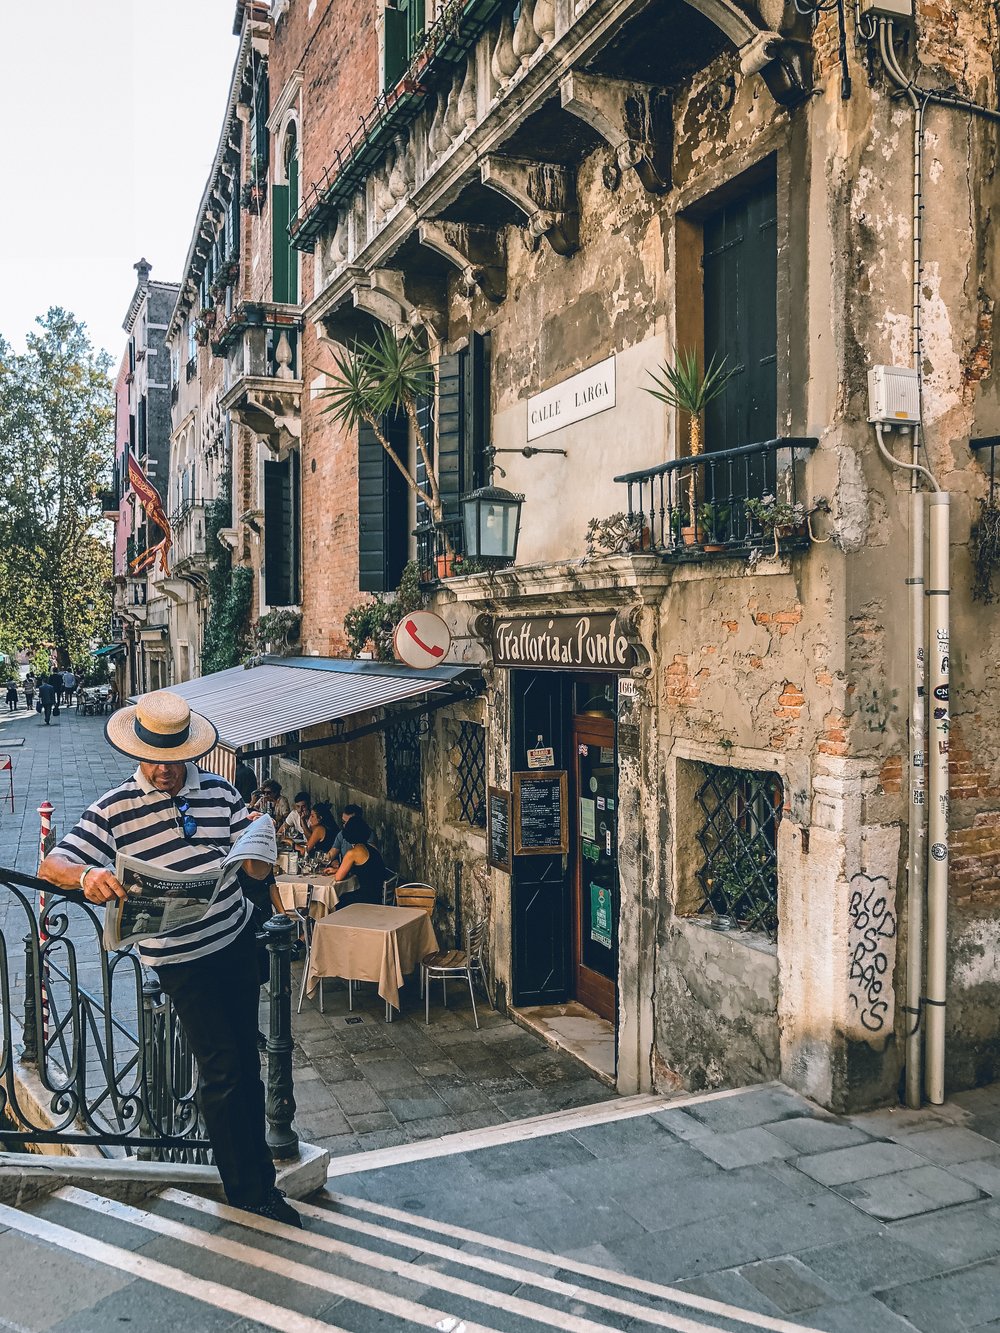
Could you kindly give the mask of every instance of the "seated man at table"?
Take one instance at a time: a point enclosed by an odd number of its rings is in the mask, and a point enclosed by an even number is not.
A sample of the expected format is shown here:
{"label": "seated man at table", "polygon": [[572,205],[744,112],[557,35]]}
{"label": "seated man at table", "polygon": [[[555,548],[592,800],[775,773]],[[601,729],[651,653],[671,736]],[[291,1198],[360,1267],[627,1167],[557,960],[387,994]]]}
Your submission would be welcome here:
{"label": "seated man at table", "polygon": [[287,800],[281,795],[281,786],[275,779],[268,779],[262,784],[250,806],[250,811],[270,815],[274,822],[276,827],[280,827],[287,818],[290,812]]}
{"label": "seated man at table", "polygon": [[335,875],[335,879],[339,884],[352,876],[356,879],[357,888],[341,896],[336,909],[356,903],[382,904],[384,883],[388,873],[381,854],[371,843],[372,831],[358,814],[350,819],[342,830],[348,846]]}
{"label": "seated man at table", "polygon": [[277,831],[279,840],[294,844],[307,842],[308,837],[307,827],[311,809],[311,803],[309,793],[303,790],[295,794],[292,810]]}
{"label": "seated man at table", "polygon": [[[331,873],[338,868],[343,858],[349,851],[351,844],[346,833],[347,827],[351,820],[357,819],[364,823],[363,812],[360,806],[356,804],[345,804],[341,812],[341,827],[334,840],[332,850],[328,859],[328,866]],[[372,838],[372,831],[368,827],[369,837]]]}

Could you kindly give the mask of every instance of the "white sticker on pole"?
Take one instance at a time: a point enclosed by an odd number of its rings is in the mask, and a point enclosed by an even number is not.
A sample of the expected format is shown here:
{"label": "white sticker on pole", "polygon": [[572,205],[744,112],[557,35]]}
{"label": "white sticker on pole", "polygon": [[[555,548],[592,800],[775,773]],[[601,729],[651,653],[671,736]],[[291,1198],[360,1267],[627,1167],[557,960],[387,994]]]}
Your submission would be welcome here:
{"label": "white sticker on pole", "polygon": [[394,629],[393,642],[395,656],[401,662],[414,668],[426,668],[444,663],[451,645],[451,633],[446,623],[440,616],[426,611],[414,611],[405,616]]}

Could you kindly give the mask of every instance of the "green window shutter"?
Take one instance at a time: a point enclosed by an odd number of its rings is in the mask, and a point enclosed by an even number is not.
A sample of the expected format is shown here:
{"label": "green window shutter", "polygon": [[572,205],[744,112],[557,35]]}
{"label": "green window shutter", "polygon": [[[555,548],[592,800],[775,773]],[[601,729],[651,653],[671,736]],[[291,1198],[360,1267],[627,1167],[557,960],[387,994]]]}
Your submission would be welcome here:
{"label": "green window shutter", "polygon": [[463,370],[463,411],[462,486],[465,493],[488,482],[488,468],[486,464],[486,452],[491,440],[490,374],[491,368],[491,335],[472,332]]}
{"label": "green window shutter", "polygon": [[285,245],[288,257],[288,278],[289,302],[298,303],[299,296],[298,252],[291,244],[287,228],[295,218],[299,207],[299,160],[296,152],[288,160],[288,198],[287,205],[288,223],[286,224]]}
{"label": "green window shutter", "polygon": [[266,62],[260,61],[255,67],[255,81],[254,86],[252,140],[254,157],[261,160],[265,169],[269,165],[270,155],[269,150],[270,146],[267,122],[269,111],[269,87]]}
{"label": "green window shutter", "polygon": [[413,56],[421,41],[424,29],[425,6],[423,0],[405,0],[401,7],[405,9],[407,24],[407,64]]}
{"label": "green window shutter", "polygon": [[292,301],[290,282],[288,223],[289,186],[285,185],[271,185],[272,258],[272,298],[275,302],[288,303]]}
{"label": "green window shutter", "polygon": [[404,73],[408,63],[407,35],[408,29],[408,13],[405,9],[385,8],[384,13],[385,24],[384,65],[384,89],[387,91],[395,86]]}
{"label": "green window shutter", "polygon": [[294,603],[293,550],[295,544],[294,533],[291,465],[290,456],[280,461],[264,461],[264,581],[266,602],[273,606],[286,606]]}
{"label": "green window shutter", "polygon": [[461,516],[459,503],[463,486],[463,371],[468,355],[463,351],[441,358],[438,369],[438,390],[439,396],[436,441],[437,469],[445,520],[457,519]]}
{"label": "green window shutter", "polygon": [[705,361],[725,358],[727,369],[738,370],[721,395],[708,405],[705,414],[705,448],[711,451],[773,439],[777,428],[776,323],[777,254],[776,223],[776,188],[773,174],[711,215],[704,223],[703,269],[705,324]]}
{"label": "green window shutter", "polygon": [[[382,592],[396,589],[407,558],[409,545],[408,523],[409,501],[407,485],[401,474],[388,457],[371,427],[363,421],[358,430],[359,591]],[[405,459],[408,449],[408,423],[403,413],[383,419],[384,434],[398,455]]]}

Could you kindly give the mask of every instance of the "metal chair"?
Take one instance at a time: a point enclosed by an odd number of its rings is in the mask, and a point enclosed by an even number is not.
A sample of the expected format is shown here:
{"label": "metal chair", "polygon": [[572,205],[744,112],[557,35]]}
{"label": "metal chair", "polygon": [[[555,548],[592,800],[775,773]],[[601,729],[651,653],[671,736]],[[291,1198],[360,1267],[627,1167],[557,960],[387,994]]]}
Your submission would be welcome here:
{"label": "metal chair", "polygon": [[447,979],[465,977],[469,988],[476,1029],[480,1028],[476,1009],[473,985],[473,972],[477,973],[492,1008],[493,998],[489,988],[483,956],[486,941],[487,919],[481,919],[469,925],[466,931],[466,950],[442,950],[425,956],[421,962],[421,977],[425,1003],[425,1025],[430,1023],[430,983],[438,979],[442,981],[444,1007],[447,1007]]}
{"label": "metal chair", "polygon": [[[311,914],[312,885],[308,891],[304,909],[294,908],[290,912],[299,922],[304,940],[306,952],[302,962],[302,976],[296,1013],[301,1013],[308,977],[311,953],[314,919]],[[318,981],[319,1006],[320,1012],[324,1012],[323,978]]]}
{"label": "metal chair", "polygon": [[387,906],[391,906],[395,905],[395,896],[399,878],[398,873],[390,873],[383,882],[383,905]]}
{"label": "metal chair", "polygon": [[397,906],[421,908],[432,916],[435,907],[437,894],[435,889],[428,884],[416,882],[398,886],[395,890],[395,902]]}

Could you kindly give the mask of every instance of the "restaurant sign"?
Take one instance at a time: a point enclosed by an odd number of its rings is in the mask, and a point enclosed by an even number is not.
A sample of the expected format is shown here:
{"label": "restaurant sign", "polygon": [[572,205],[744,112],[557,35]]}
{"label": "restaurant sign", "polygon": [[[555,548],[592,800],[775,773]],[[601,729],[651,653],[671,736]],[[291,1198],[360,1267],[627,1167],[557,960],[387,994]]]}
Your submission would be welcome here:
{"label": "restaurant sign", "polygon": [[495,620],[492,630],[492,658],[494,666],[627,672],[636,664],[635,650],[615,626],[615,612],[593,614],[579,613],[546,617],[509,617]]}

